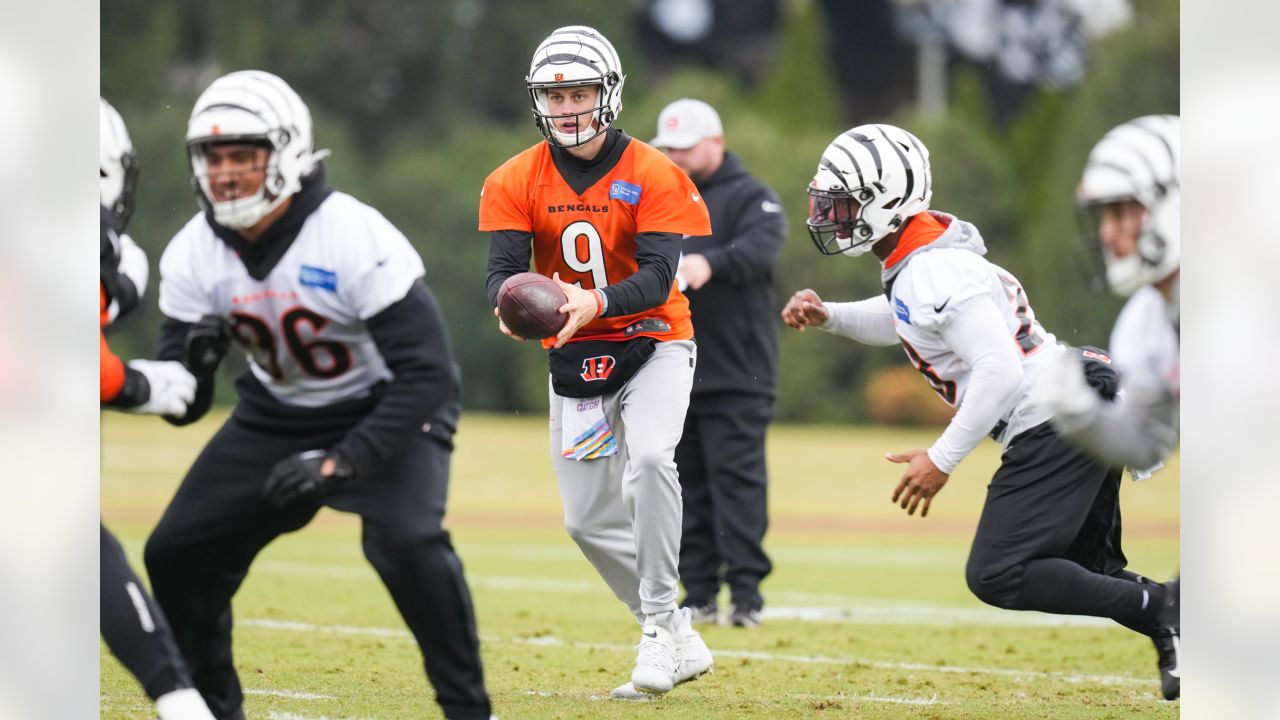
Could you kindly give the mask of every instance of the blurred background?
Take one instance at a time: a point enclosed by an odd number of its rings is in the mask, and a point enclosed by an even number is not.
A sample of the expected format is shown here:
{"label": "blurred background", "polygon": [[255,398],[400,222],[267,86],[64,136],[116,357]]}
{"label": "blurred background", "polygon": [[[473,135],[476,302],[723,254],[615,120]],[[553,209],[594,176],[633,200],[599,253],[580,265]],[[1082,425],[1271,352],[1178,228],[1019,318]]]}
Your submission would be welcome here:
{"label": "blurred background", "polygon": [[[545,411],[545,359],[537,345],[511,343],[497,332],[485,294],[486,236],[476,230],[478,196],[484,177],[510,156],[542,139],[534,127],[523,80],[533,50],[546,33],[565,24],[590,24],[607,35],[618,49],[628,79],[619,126],[641,141],[653,138],[657,113],[667,102],[686,95],[711,102],[724,119],[726,145],[783,197],[791,232],[777,273],[778,307],[796,288],[811,287],[826,299],[859,299],[880,292],[876,263],[819,256],[805,232],[806,188],[823,148],[840,132],[864,122],[890,122],[913,130],[931,149],[935,184],[933,206],[976,223],[985,235],[991,259],[1020,277],[1043,324],[1067,343],[1104,345],[1121,302],[1087,292],[1078,265],[1073,193],[1087,151],[1108,128],[1140,114],[1179,112],[1179,2],[1154,0],[637,0],[603,3],[580,0],[439,0],[432,2],[309,0],[227,0],[216,4],[121,0],[101,9],[101,92],[125,117],[142,163],[138,209],[129,231],[156,264],[167,241],[196,211],[182,135],[194,99],[215,77],[233,70],[258,67],[281,75],[303,96],[314,116],[316,145],[335,151],[328,162],[331,184],[378,208],[410,238],[426,261],[428,281],[444,306],[464,380],[464,405],[475,410]],[[782,332],[778,418],[786,421],[918,423],[946,419],[946,410],[904,365],[897,348],[867,348],[834,336]],[[124,357],[150,355],[160,319],[153,285],[146,310],[116,331],[112,346]],[[231,402],[231,384],[223,382],[221,400]]]}

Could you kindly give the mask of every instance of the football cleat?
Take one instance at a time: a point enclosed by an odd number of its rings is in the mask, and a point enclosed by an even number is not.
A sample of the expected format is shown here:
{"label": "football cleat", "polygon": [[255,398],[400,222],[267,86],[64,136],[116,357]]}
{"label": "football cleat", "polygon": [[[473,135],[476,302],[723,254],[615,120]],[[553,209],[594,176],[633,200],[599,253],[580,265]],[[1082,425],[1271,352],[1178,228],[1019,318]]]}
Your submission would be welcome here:
{"label": "football cleat", "polygon": [[730,618],[730,624],[735,627],[748,628],[758,628],[762,623],[761,610],[737,606],[732,607]]}
{"label": "football cleat", "polygon": [[627,682],[611,691],[610,697],[616,700],[639,701],[648,701],[654,698],[655,695],[637,690],[632,682]]}
{"label": "football cleat", "polygon": [[1180,580],[1176,579],[1166,584],[1167,594],[1158,619],[1159,628],[1151,638],[1157,652],[1162,694],[1166,700],[1176,700],[1180,695]]}
{"label": "football cleat", "polygon": [[693,610],[687,607],[676,610],[674,640],[678,664],[673,677],[673,684],[676,685],[695,680],[712,670],[713,658],[709,649],[693,625]]}
{"label": "football cleat", "polygon": [[719,607],[713,599],[710,603],[699,605],[688,604],[684,606],[690,613],[690,621],[694,624],[717,624],[719,621]]}
{"label": "football cleat", "polygon": [[667,617],[662,620],[652,615],[647,618],[642,630],[642,639],[637,648],[637,661],[631,677],[632,684],[639,691],[654,694],[666,693],[672,689],[678,664],[674,637],[670,628],[671,622],[671,613],[664,613]]}

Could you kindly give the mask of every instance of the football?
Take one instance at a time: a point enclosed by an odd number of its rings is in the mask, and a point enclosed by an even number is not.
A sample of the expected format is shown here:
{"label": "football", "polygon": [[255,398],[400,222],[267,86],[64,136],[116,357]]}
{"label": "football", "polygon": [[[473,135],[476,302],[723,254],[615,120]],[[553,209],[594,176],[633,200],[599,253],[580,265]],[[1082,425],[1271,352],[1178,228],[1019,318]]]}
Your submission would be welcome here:
{"label": "football", "polygon": [[501,286],[498,294],[497,303],[500,318],[512,332],[525,338],[534,339],[544,339],[555,335],[563,328],[568,318],[567,314],[559,312],[559,308],[567,302],[566,294],[554,280],[538,273],[524,272],[509,277]]}

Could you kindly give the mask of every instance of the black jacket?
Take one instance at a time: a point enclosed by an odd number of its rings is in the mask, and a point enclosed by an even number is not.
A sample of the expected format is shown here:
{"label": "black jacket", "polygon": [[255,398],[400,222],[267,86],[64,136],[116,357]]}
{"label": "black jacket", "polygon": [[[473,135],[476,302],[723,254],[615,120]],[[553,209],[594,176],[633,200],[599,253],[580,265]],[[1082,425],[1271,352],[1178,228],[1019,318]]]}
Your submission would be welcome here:
{"label": "black jacket", "polygon": [[779,318],[774,288],[773,269],[786,241],[786,218],[776,193],[747,173],[734,153],[726,153],[723,163],[710,178],[696,184],[710,214],[713,235],[684,239],[683,254],[704,254],[712,269],[711,279],[698,290],[687,289],[699,352],[692,394],[739,393],[775,397]]}

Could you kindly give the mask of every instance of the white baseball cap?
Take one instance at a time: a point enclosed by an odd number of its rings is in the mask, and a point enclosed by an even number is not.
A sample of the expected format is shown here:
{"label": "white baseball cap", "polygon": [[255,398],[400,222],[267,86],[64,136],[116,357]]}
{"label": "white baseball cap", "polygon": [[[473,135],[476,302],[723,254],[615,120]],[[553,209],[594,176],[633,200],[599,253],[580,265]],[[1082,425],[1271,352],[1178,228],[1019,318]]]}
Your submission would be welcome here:
{"label": "white baseball cap", "polygon": [[723,136],[723,129],[719,114],[708,104],[697,99],[682,98],[667,105],[660,113],[657,124],[658,135],[649,143],[656,148],[687,149],[706,138]]}

